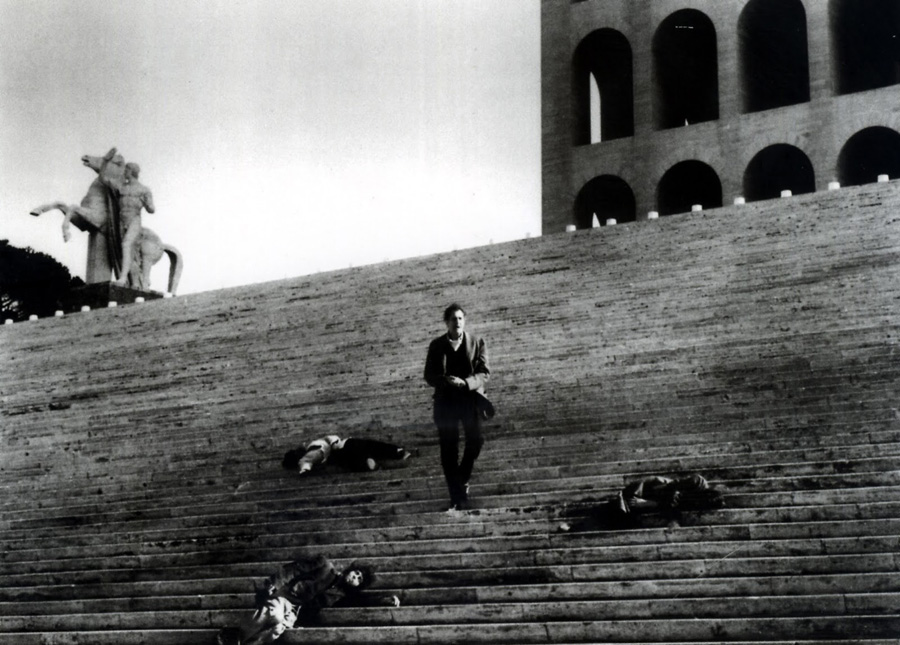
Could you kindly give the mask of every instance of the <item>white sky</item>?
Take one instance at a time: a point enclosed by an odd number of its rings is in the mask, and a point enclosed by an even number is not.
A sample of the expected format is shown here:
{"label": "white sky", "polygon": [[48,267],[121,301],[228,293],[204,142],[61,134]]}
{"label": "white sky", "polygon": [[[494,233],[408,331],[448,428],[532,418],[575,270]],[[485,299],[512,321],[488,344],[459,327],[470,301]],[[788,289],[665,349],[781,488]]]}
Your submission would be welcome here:
{"label": "white sky", "polygon": [[[157,213],[144,216],[144,224],[182,252],[186,262],[179,293],[188,293],[521,238],[540,234],[540,45],[538,0],[77,0],[0,0],[0,239],[48,253],[84,278],[87,236],[77,231],[68,245],[62,243],[58,211],[32,218],[30,209],[53,200],[79,204],[95,174],[80,163],[82,154],[101,155],[115,145],[127,160],[141,164],[141,181],[153,191]],[[163,259],[153,271],[153,289],[164,289],[169,260]]]}

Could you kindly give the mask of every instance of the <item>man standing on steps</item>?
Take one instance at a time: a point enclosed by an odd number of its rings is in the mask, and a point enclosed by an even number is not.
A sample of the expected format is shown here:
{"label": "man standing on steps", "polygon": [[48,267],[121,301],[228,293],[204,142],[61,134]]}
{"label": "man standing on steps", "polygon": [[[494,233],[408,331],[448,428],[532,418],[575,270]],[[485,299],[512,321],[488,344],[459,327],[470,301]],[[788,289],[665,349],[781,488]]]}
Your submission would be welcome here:
{"label": "man standing on steps", "polygon": [[[434,388],[434,420],[438,431],[442,466],[451,497],[451,509],[464,510],[468,501],[468,484],[474,465],[484,442],[481,426],[482,416],[493,415],[493,409],[483,395],[484,387],[490,376],[487,351],[484,340],[465,332],[465,311],[455,302],[445,309],[444,316],[447,332],[430,343],[426,360],[424,375],[426,382]],[[459,428],[461,424],[465,434],[465,447],[462,459],[459,462]]]}

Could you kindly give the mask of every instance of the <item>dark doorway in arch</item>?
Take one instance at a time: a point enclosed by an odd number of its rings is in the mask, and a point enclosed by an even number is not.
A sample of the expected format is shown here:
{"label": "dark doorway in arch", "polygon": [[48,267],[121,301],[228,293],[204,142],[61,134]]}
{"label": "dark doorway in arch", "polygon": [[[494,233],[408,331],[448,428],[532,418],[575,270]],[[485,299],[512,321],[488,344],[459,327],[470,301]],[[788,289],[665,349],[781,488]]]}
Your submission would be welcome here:
{"label": "dark doorway in arch", "polygon": [[606,219],[613,218],[619,223],[635,222],[636,218],[636,208],[634,195],[627,182],[618,177],[610,175],[601,175],[587,182],[578,194],[575,204],[575,222],[578,229],[592,228],[594,213],[601,225],[605,225]]}
{"label": "dark doorway in arch", "polygon": [[831,29],[834,52],[833,63],[837,94],[844,94],[872,89],[900,83],[900,3],[895,0],[832,0],[830,7]]}
{"label": "dark doorway in arch", "polygon": [[576,50],[573,63],[574,145],[580,145],[632,136],[634,131],[633,104],[633,68],[631,46],[623,34],[611,29],[600,29],[590,34],[581,42]]}
{"label": "dark doorway in arch", "polygon": [[798,0],[751,0],[741,13],[738,25],[742,103],[744,112],[753,112],[806,102],[810,101],[806,14],[802,3]]}
{"label": "dark doorway in arch", "polygon": [[655,33],[652,44],[654,92],[653,97],[654,122],[656,129],[667,129],[717,119],[719,115],[718,94],[718,74],[716,32],[711,20],[701,12],[690,8],[674,12],[662,22]]}
{"label": "dark doorway in arch", "polygon": [[876,182],[879,174],[886,174],[892,179],[900,178],[900,133],[890,128],[877,126],[864,129],[855,134],[845,143],[838,157],[838,180],[841,184],[850,186]]}
{"label": "dark doorway in arch", "polygon": [[804,152],[793,146],[786,144],[776,144],[767,147],[754,156],[745,170],[743,182],[744,196],[747,201],[756,201],[780,197],[783,190],[789,190],[795,195],[815,192],[815,178],[812,163]]}
{"label": "dark doorway in arch", "polygon": [[663,216],[691,211],[693,205],[700,204],[704,209],[722,207],[722,192],[721,183],[715,171],[705,163],[695,160],[687,160],[672,166],[663,176],[657,188],[657,201],[659,213]]}

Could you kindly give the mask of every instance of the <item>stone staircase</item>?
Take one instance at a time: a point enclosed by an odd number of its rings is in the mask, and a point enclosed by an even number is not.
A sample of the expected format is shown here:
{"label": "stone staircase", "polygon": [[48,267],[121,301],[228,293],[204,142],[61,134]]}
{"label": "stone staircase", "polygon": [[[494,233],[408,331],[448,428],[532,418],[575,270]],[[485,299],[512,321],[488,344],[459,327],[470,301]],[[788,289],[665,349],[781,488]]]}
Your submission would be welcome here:
{"label": "stone staircase", "polygon": [[[299,553],[324,553],[342,564],[360,558],[377,565],[378,587],[401,597],[401,608],[325,609],[322,626],[288,632],[284,643],[805,643],[897,644],[900,632],[900,415],[897,402],[900,293],[900,188],[893,182],[555,236],[0,327],[0,547],[0,644],[212,644],[217,628],[234,624],[251,611],[253,584]],[[473,510],[449,514],[422,369],[428,340],[442,332],[441,311],[452,300],[467,307],[470,329],[487,338],[495,374],[488,392],[498,409],[472,483]],[[686,516],[681,527],[565,533],[558,526],[636,477],[698,470],[726,495],[725,509]],[[283,451],[326,431],[395,441],[415,453],[404,466],[360,474],[329,470],[301,479],[279,467]]]}

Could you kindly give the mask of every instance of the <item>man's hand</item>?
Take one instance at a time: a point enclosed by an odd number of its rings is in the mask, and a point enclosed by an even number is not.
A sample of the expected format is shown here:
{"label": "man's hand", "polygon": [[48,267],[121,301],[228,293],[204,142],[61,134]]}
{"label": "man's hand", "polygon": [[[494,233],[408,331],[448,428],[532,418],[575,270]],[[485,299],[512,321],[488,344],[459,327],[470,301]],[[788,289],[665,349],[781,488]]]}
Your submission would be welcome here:
{"label": "man's hand", "polygon": [[467,388],[467,384],[465,380],[455,376],[447,376],[447,383],[452,387],[459,388],[457,389]]}

